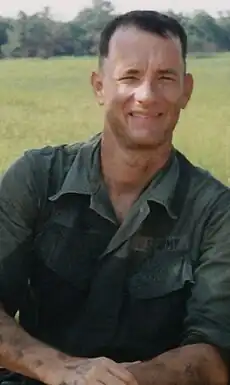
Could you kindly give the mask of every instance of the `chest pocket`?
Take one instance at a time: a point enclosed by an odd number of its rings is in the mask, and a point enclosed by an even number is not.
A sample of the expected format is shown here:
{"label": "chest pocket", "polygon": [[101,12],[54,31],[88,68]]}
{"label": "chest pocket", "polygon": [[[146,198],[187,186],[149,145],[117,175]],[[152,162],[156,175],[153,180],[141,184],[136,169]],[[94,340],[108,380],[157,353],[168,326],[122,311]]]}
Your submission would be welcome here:
{"label": "chest pocket", "polygon": [[89,199],[85,197],[68,196],[68,197],[59,198],[59,201],[52,203],[52,214],[41,230],[38,234],[34,245],[35,263],[30,282],[31,290],[33,293],[33,298],[39,311],[40,324],[53,324],[54,316],[58,325],[67,321],[80,312],[90,289],[91,279],[94,273],[97,263],[99,255],[103,252],[114,233],[115,229],[108,225],[107,221],[99,216],[89,208]]}
{"label": "chest pocket", "polygon": [[140,269],[130,277],[128,285],[128,304],[127,309],[129,322],[128,323],[128,339],[135,341],[135,345],[142,351],[145,357],[152,357],[166,350],[178,345],[182,336],[183,328],[183,322],[186,312],[186,303],[194,282],[193,277],[192,266],[187,252],[161,250],[163,251],[156,251],[154,255],[143,263]]}
{"label": "chest pocket", "polygon": [[157,251],[152,258],[148,258],[143,264],[140,270],[131,277],[129,285],[129,289],[132,296],[137,299],[142,299],[159,298],[181,289],[187,284],[193,283],[193,278],[192,265],[189,259],[187,252],[173,251],[164,250],[162,251]]}

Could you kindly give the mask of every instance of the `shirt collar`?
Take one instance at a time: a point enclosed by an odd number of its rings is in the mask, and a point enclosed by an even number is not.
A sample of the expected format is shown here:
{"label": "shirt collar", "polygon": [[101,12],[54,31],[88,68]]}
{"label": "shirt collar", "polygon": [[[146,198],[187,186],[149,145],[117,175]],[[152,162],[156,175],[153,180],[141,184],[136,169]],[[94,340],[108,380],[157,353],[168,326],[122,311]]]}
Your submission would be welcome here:
{"label": "shirt collar", "polygon": [[164,206],[171,217],[175,219],[177,216],[171,204],[179,176],[179,166],[177,157],[176,152],[173,147],[170,157],[164,167],[160,170],[158,172],[154,177],[150,184],[146,190],[146,197],[147,201],[151,202],[155,202],[160,204]]}
{"label": "shirt collar", "polygon": [[100,135],[95,135],[92,139],[85,143],[81,144],[76,156],[69,170],[59,191],[55,194],[49,197],[49,200],[54,201],[66,194],[80,194],[91,195],[95,193],[99,187],[101,175],[100,168]]}
{"label": "shirt collar", "polygon": [[[87,142],[81,145],[60,189],[57,193],[49,197],[49,200],[54,201],[66,194],[74,194],[91,195],[96,194],[101,184],[100,152],[101,134],[100,133]],[[154,177],[149,185],[139,199],[155,202],[161,204],[165,207],[168,213],[173,218],[177,218],[171,206],[171,203],[179,175],[179,169],[178,160],[176,156],[176,151],[173,149],[169,159],[165,165]]]}

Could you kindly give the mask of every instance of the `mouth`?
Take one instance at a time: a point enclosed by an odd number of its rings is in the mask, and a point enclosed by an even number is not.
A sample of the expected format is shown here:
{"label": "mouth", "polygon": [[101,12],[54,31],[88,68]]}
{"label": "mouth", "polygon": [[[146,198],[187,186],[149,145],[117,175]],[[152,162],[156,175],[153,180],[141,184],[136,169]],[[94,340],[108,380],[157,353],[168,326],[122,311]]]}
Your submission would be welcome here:
{"label": "mouth", "polygon": [[133,112],[129,113],[129,116],[136,118],[147,119],[152,119],[157,118],[162,116],[164,114],[161,112],[157,113],[153,113],[149,114],[137,112]]}

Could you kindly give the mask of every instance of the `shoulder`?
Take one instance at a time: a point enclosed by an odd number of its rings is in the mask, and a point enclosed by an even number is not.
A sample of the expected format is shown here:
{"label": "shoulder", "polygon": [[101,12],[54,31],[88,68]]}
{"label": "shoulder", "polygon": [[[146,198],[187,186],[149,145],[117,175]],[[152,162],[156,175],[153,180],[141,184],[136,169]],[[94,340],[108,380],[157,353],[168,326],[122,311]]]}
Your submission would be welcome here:
{"label": "shoulder", "polygon": [[189,189],[188,193],[187,202],[191,208],[196,209],[200,212],[204,213],[204,211],[208,213],[213,209],[222,208],[222,210],[230,209],[230,188],[208,170],[197,165],[185,158],[187,165],[188,171],[190,176]]}
{"label": "shoulder", "polygon": [[22,190],[23,186],[24,191],[28,191],[40,197],[42,195],[47,193],[48,186],[51,176],[57,184],[61,183],[66,174],[69,170],[74,160],[81,149],[88,146],[92,146],[98,136],[95,136],[87,141],[77,142],[73,144],[62,144],[54,146],[45,146],[40,148],[30,149],[26,151],[19,158],[15,160],[3,174],[0,181],[0,196],[4,193],[4,197],[8,192],[14,190],[15,194]]}
{"label": "shoulder", "polygon": [[78,153],[84,148],[89,147],[93,147],[94,143],[97,143],[100,136],[100,134],[98,134],[86,141],[77,142],[72,144],[63,144],[55,146],[47,146],[37,149],[32,149],[25,152],[23,156],[32,164],[36,163],[36,166],[40,164],[49,168],[56,162],[60,164],[61,163],[67,167],[71,165]]}

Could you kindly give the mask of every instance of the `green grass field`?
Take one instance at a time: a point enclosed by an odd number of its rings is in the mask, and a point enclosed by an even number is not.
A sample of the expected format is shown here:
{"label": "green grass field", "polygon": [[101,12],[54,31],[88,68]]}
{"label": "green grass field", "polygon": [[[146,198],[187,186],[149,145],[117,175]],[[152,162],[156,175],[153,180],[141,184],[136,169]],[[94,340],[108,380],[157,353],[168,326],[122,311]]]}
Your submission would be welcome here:
{"label": "green grass field", "polygon": [[[86,59],[30,60],[0,61],[0,171],[4,170],[15,158],[21,155],[24,150],[49,144],[70,143],[84,139],[101,130],[102,126],[102,111],[97,106],[91,89],[89,80],[91,71],[97,66],[94,59],[84,58]],[[201,59],[189,58],[189,69],[193,72],[195,80],[195,91],[189,106],[183,113],[178,127],[175,134],[175,145],[187,155],[193,162],[208,169],[225,183],[230,185],[230,55],[226,55]]]}

